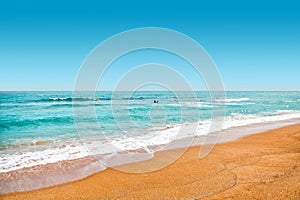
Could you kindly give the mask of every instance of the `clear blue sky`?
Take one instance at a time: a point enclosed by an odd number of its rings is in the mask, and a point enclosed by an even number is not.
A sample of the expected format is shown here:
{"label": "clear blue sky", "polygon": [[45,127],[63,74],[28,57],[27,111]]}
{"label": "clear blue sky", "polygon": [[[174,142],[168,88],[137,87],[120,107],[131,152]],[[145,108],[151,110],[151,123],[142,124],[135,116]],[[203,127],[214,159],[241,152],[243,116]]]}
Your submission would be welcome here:
{"label": "clear blue sky", "polygon": [[179,31],[193,38],[203,46],[214,60],[221,74],[226,90],[300,90],[300,4],[295,1],[192,1],[86,1],[79,3],[72,1],[48,1],[11,1],[1,1],[0,6],[0,90],[72,90],[75,78],[81,64],[92,49],[102,41],[112,35],[129,29],[141,27],[164,27]]}

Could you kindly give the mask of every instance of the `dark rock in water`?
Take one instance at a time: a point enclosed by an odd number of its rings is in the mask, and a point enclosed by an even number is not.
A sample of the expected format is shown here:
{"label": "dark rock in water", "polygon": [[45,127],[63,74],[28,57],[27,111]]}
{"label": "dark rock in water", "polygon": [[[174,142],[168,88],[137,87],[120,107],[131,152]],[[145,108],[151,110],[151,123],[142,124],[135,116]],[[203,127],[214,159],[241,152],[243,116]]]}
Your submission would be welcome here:
{"label": "dark rock in water", "polygon": [[158,100],[154,100],[154,103],[158,103],[159,101]]}

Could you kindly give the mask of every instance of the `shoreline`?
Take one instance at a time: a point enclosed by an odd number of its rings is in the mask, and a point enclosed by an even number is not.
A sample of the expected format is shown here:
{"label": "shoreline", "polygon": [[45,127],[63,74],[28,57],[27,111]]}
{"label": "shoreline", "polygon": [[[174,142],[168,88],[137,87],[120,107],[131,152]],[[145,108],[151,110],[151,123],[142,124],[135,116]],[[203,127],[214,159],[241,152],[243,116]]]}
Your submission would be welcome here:
{"label": "shoreline", "polygon": [[[300,196],[300,185],[297,181],[300,175],[300,167],[299,163],[300,157],[300,124],[296,124],[273,130],[246,136],[230,142],[216,144],[211,153],[203,159],[198,159],[199,146],[189,147],[181,157],[169,166],[157,171],[139,174],[125,173],[117,170],[133,170],[142,169],[149,166],[153,167],[176,154],[181,149],[176,149],[156,152],[154,158],[141,162],[128,164],[104,170],[91,175],[79,180],[49,187],[29,191],[4,194],[0,196],[1,199],[37,199],[41,198],[45,199],[62,198],[70,199],[75,198],[79,199],[84,198],[118,198],[147,197],[154,199],[160,194],[160,197],[171,198],[199,198],[207,196],[211,198],[244,197],[248,198],[255,197],[250,195],[262,195],[265,198],[270,188],[266,186],[271,184],[271,188],[273,197],[277,197],[282,194],[295,199]],[[239,194],[239,191],[233,188],[243,188],[248,187],[252,188],[249,193],[245,191]],[[284,182],[292,187],[279,190]],[[260,194],[256,194],[252,191],[260,192]],[[202,170],[198,168],[208,169],[210,170]],[[186,192],[180,192],[182,190]]]}
{"label": "shoreline", "polygon": [[[90,155],[74,159],[70,159],[47,163],[0,173],[0,181],[2,185],[0,189],[0,194],[6,194],[16,192],[25,192],[67,183],[83,179],[89,176],[103,171],[109,168],[116,168],[123,165],[132,164],[153,159],[154,155],[159,152],[173,150],[177,149],[176,154],[162,162],[156,165],[155,170],[162,168],[171,163],[178,158],[190,147],[201,146],[201,151],[199,148],[199,156],[202,157],[211,151],[215,144],[219,144],[234,141],[249,135],[255,134],[289,125],[300,123],[300,118],[294,118],[273,122],[260,123],[234,127],[222,130],[221,134],[213,133],[207,137],[203,136],[187,137],[182,137],[174,140],[167,144],[147,146],[143,148],[132,150],[124,150],[111,154]],[[154,167],[144,167],[142,171],[138,169],[139,173],[152,171]],[[136,169],[125,169],[125,172],[136,173]],[[184,130],[183,133],[188,133],[188,130]],[[163,130],[167,130],[170,128],[166,128]],[[164,132],[161,133],[163,136]]]}

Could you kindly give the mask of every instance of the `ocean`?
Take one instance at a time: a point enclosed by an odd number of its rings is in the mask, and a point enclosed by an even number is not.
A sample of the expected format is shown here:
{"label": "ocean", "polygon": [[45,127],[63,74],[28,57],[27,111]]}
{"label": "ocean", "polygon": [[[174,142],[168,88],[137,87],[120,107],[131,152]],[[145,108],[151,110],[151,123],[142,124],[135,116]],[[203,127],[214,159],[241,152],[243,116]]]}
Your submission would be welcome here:
{"label": "ocean", "polygon": [[[211,99],[210,92],[179,92],[157,91],[117,92],[99,91],[95,93],[83,92],[74,97],[72,91],[64,92],[1,92],[0,94],[0,178],[1,186],[0,193],[4,193],[39,188],[78,179],[111,166],[133,161],[124,156],[119,163],[116,156],[126,152],[131,152],[136,161],[151,158],[155,152],[175,140],[197,137],[205,137],[211,133],[210,125],[213,109],[224,109],[222,130],[226,138],[226,131],[233,130],[237,131],[244,127],[254,129],[258,126],[271,129],[270,124],[284,125],[288,123],[300,123],[300,92],[245,92],[241,91],[233,92],[226,92],[226,99]],[[197,125],[187,131],[180,131],[181,126],[187,126]],[[101,163],[94,161],[96,157]]]}

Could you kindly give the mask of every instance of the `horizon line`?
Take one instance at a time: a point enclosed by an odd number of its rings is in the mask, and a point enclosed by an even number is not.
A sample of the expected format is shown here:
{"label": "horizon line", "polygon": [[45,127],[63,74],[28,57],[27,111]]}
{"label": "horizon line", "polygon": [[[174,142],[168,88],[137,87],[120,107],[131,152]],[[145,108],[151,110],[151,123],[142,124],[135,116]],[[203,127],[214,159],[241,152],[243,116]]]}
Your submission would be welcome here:
{"label": "horizon line", "polygon": [[[244,90],[240,90],[231,89],[227,90],[224,90],[224,92],[300,92],[300,89],[284,90]],[[73,90],[0,90],[0,92],[76,92]],[[78,92],[119,92],[133,92],[133,90],[78,90],[80,91],[75,91]],[[222,90],[210,90],[212,91],[206,90],[190,90],[192,91],[184,90],[174,90],[172,91],[181,92],[222,92]],[[139,90],[136,92],[156,92],[156,91],[160,92],[169,91],[167,90]]]}

